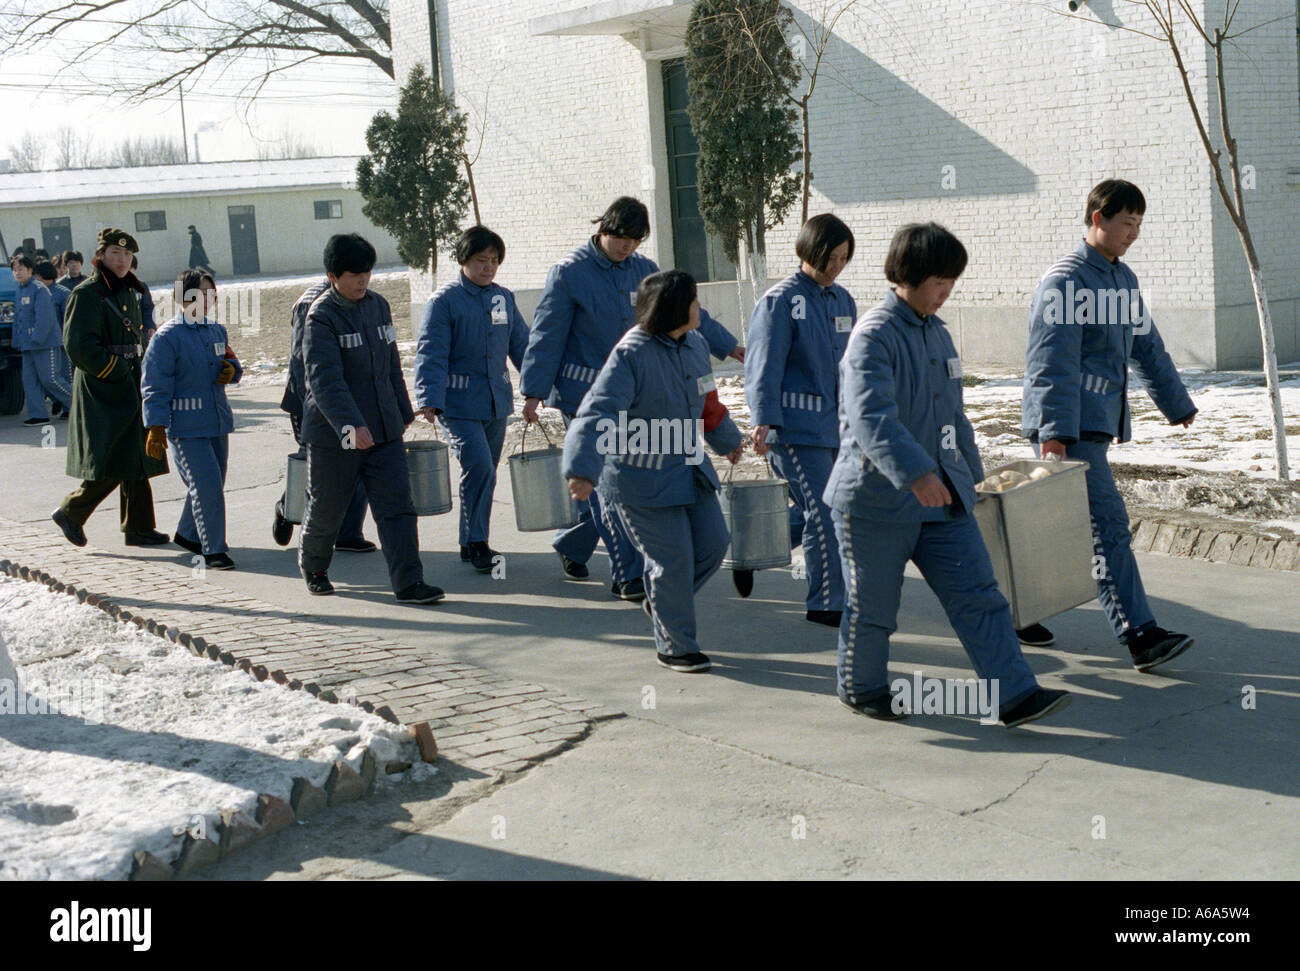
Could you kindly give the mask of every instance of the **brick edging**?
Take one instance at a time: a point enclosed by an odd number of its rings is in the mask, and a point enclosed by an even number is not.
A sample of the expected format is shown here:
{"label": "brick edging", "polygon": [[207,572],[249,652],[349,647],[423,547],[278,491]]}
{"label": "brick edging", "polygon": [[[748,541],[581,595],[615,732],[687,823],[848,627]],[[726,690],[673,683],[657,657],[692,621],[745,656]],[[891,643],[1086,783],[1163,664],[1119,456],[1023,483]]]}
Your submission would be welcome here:
{"label": "brick edging", "polygon": [[1300,572],[1300,539],[1276,539],[1231,529],[1211,529],[1191,524],[1165,521],[1152,517],[1131,522],[1132,548],[1138,552],[1147,552],[1235,565]]}

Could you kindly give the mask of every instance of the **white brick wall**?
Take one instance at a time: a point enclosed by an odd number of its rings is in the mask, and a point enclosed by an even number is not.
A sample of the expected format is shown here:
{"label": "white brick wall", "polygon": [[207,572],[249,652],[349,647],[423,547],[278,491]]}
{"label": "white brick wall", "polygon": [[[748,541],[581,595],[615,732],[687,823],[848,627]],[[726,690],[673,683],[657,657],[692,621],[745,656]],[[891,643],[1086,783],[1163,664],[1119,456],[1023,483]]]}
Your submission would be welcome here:
{"label": "white brick wall", "polygon": [[[1080,239],[1087,189],[1106,176],[1129,178],[1144,188],[1150,206],[1131,261],[1151,296],[1163,334],[1181,362],[1236,364],[1230,306],[1251,303],[1237,236],[1213,200],[1210,174],[1171,56],[1154,41],[1115,27],[1059,16],[1050,5],[984,0],[959,5],[903,0],[872,0],[840,19],[813,102],[814,212],[833,210],[855,229],[858,255],[841,279],[865,308],[883,292],[881,266],[891,233],[905,221],[937,219],[959,235],[970,250],[971,263],[946,313],[969,360],[1018,361],[1029,298],[1042,272]],[[649,117],[661,109],[659,68],[619,37],[533,37],[526,26],[535,17],[580,7],[578,0],[439,0],[443,75],[475,127],[486,118],[486,140],[476,174],[484,221],[505,236],[509,252],[500,282],[518,290],[540,287],[551,264],[589,234],[589,223],[615,195],[631,193],[662,210],[667,195],[646,188],[644,165],[663,166],[662,127]],[[1244,59],[1229,66],[1235,135],[1258,174],[1250,211],[1282,324],[1281,349],[1298,357],[1297,328],[1300,187],[1286,186],[1300,119],[1293,20],[1243,37]],[[428,55],[427,0],[392,0],[397,76]],[[798,207],[769,237],[769,272],[774,279],[792,270]],[[656,231],[643,250],[664,264],[672,246],[666,217],[656,212]],[[1206,95],[1207,58],[1188,37],[1194,89]],[[1263,20],[1295,9],[1289,0],[1266,0],[1244,14]],[[1141,27],[1131,5],[1103,4],[1106,18]],[[794,4],[802,24],[820,3]],[[735,328],[737,312],[723,308],[724,321]]]}

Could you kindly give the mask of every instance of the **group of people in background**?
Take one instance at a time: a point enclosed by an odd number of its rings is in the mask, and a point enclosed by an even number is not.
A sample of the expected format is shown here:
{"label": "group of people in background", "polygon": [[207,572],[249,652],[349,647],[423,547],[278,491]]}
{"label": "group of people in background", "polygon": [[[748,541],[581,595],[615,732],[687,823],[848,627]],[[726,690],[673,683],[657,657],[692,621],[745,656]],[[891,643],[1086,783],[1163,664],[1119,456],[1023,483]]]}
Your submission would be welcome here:
{"label": "group of people in background", "polygon": [[[288,379],[282,403],[307,466],[306,506],[298,544],[298,567],[313,596],[334,593],[327,571],[335,551],[374,552],[361,527],[369,507],[398,603],[436,604],[445,592],[425,582],[403,438],[417,414],[442,428],[460,467],[460,559],[479,572],[491,571],[490,514],[513,392],[507,364],[518,370],[525,423],[538,423],[541,406],[558,409],[566,430],[562,470],[582,517],[552,540],[563,580],[583,582],[598,542],[609,554],[611,595],[641,604],[651,622],[658,662],[676,672],[701,672],[712,665],[698,640],[693,594],[719,569],[730,539],[718,500],[719,476],[686,437],[660,450],[608,445],[607,422],[674,422],[697,429],[714,452],[735,464],[746,444],[717,394],[710,357],[742,362],[753,447],[786,483],[806,567],[806,620],[838,629],[837,694],[856,713],[889,720],[904,715],[889,689],[887,666],[906,562],[914,562],[942,604],[978,675],[1000,685],[1000,720],[1012,727],[1062,709],[1070,695],[1039,686],[1020,648],[1054,643],[1044,626],[1015,630],[973,515],[983,467],[963,405],[961,360],[939,312],[968,264],[966,248],[936,223],[908,224],[894,234],[883,267],[888,289],[864,314],[838,279],[855,255],[855,234],[834,214],[816,215],[801,227],[793,250],[798,269],[766,292],[752,312],[747,349],[701,307],[695,280],[680,270],[663,271],[636,251],[651,231],[648,209],[636,199],[621,196],[594,220],[594,235],[551,268],[530,328],[510,290],[495,282],[507,245],[486,226],[469,227],[454,246],[459,272],[427,301],[416,335],[415,401],[407,394],[390,307],[369,285],[376,250],[358,234],[332,236],[324,252],[325,277],[293,305]],[[224,390],[243,373],[224,328],[210,318],[217,286],[210,269],[190,269],[177,282],[178,315],[149,339],[132,270],[136,241],[120,229],[102,232],[91,273],[69,296],[62,341],[33,348],[33,382],[72,414],[67,473],[84,480],[52,516],[70,541],[84,546],[83,522],[116,486],[128,546],[168,542],[155,528],[148,480],[174,464],[188,492],[173,541],[219,570],[234,568],[226,543],[223,489],[233,420]],[[1156,626],[1131,550],[1127,516],[1106,462],[1109,444],[1128,440],[1127,372],[1132,363],[1170,424],[1189,426],[1196,413],[1145,307],[1136,302],[1122,321],[1055,320],[1048,311],[1051,290],[1113,287],[1138,294],[1136,277],[1120,259],[1137,237],[1147,201],[1132,183],[1106,179],[1087,197],[1084,239],[1039,282],[1029,319],[1022,432],[1037,454],[1088,461],[1087,489],[1100,574],[1098,597],[1138,671],[1151,670],[1185,651],[1193,639]],[[272,537],[283,547],[293,536],[283,495],[276,506]],[[75,370],[70,389],[55,354],[61,343]],[[753,577],[736,577],[745,596]]]}
{"label": "group of people in background", "polygon": [[64,349],[62,328],[71,291],[86,279],[82,274],[82,253],[71,250],[58,254],[51,260],[45,250],[37,249],[30,256],[19,246],[9,263],[16,283],[12,346],[22,354],[22,379],[27,411],[26,426],[48,425],[52,417],[67,420],[70,412],[72,368]]}

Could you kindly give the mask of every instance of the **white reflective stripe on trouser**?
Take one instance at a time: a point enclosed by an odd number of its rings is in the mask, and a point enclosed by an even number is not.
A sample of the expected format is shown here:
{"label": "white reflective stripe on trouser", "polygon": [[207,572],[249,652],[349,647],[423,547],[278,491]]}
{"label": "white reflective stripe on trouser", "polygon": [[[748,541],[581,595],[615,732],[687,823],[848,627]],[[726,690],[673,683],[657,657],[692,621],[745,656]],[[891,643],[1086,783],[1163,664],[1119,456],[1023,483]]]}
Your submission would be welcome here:
{"label": "white reflective stripe on trouser", "polygon": [[[813,494],[794,447],[787,446],[785,450],[790,457],[796,473],[796,480],[805,498],[805,514],[814,527],[822,564],[822,599],[825,609],[830,609],[830,574],[829,551],[825,531],[825,525],[818,504],[818,497]],[[812,574],[809,572],[810,583]]]}
{"label": "white reflective stripe on trouser", "polygon": [[[622,515],[621,511],[616,511],[615,515],[624,526],[649,568],[644,571],[642,578],[646,596],[651,604],[651,616],[653,629],[657,637],[661,637],[668,650],[661,653],[672,655],[691,652],[680,652],[680,646],[675,642],[670,629],[662,623],[654,610],[654,599],[653,586],[663,571],[662,565],[647,555],[645,543],[635,529],[630,517]],[[602,502],[602,512],[607,507]]]}
{"label": "white reflective stripe on trouser", "polygon": [[[1131,629],[1131,625],[1125,612],[1119,589],[1112,572],[1107,558],[1096,518],[1090,515],[1090,526],[1092,533],[1095,557],[1099,558],[1103,569],[1103,575],[1097,582],[1106,586],[1114,605],[1116,614],[1125,630]],[[1094,569],[1097,562],[1094,558]]]}
{"label": "white reflective stripe on trouser", "polygon": [[207,531],[201,504],[198,497],[199,493],[198,485],[184,453],[183,447],[180,440],[175,439],[171,442],[178,466],[186,485],[192,514],[201,548],[206,549],[211,548],[207,541]]}
{"label": "white reflective stripe on trouser", "polygon": [[65,406],[70,408],[70,403],[72,391],[71,387],[63,377],[58,358],[58,348],[46,350],[47,356],[50,381],[49,386],[63,393],[69,400],[69,404]]}
{"label": "white reflective stripe on trouser", "polygon": [[849,568],[846,595],[847,626],[848,632],[845,641],[845,679],[847,683],[844,687],[850,703],[857,703],[852,687],[855,682],[854,665],[857,629],[860,612],[858,604],[858,570],[854,555],[852,543],[852,526],[851,515],[847,510],[842,513],[843,526],[840,547],[842,557]]}

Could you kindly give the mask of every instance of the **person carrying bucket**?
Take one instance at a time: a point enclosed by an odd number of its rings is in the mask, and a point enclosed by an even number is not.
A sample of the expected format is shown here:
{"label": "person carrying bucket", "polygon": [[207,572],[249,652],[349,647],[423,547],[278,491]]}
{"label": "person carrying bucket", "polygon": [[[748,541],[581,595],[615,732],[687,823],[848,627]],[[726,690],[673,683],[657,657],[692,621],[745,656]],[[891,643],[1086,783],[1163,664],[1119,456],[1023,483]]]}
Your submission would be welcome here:
{"label": "person carrying bucket", "polygon": [[889,639],[895,629],[906,562],[914,562],[942,605],[1004,725],[1012,727],[1044,716],[1069,704],[1069,692],[1040,688],[1021,651],[1008,603],[997,587],[990,558],[975,520],[975,485],[984,475],[972,428],[964,413],[960,358],[938,313],[968,261],[964,245],[943,227],[931,223],[906,225],[893,236],[885,264],[885,276],[895,286],[855,324],[840,368],[840,449],[823,497],[831,509],[848,590],[845,611],[838,638],[837,693],[842,703],[859,714],[886,720],[905,716],[904,706],[892,695],[888,671]]}
{"label": "person carrying bucket", "polygon": [[573,499],[587,500],[597,488],[645,560],[646,612],[651,617],[659,664],[676,672],[706,671],[712,664],[697,642],[694,595],[720,566],[730,540],[717,495],[720,484],[711,462],[703,453],[703,442],[735,464],[744,448],[740,433],[718,400],[706,341],[696,332],[701,320],[695,280],[681,270],[654,273],[641,282],[636,295],[636,324],[614,347],[566,433],[563,468]]}
{"label": "person carrying bucket", "polygon": [[[654,262],[635,252],[651,231],[647,206],[632,197],[619,197],[594,221],[598,233],[551,269],[537,307],[521,372],[521,390],[525,398],[523,416],[528,423],[538,422],[538,409],[543,403],[560,409],[567,427],[614,345],[633,326],[638,284],[659,269]],[[643,568],[637,549],[616,518],[604,514],[599,489],[583,507],[578,524],[560,531],[553,542],[566,580],[585,581],[590,577],[586,564],[600,539],[610,555],[612,595],[633,602],[644,599]],[[700,332],[713,356],[744,361],[745,350],[726,329],[701,309]]]}
{"label": "person carrying bucket", "polygon": [[775,472],[789,483],[791,493],[803,517],[801,534],[807,579],[806,620],[828,626],[839,627],[844,606],[844,586],[829,509],[821,498],[839,447],[837,412],[839,385],[837,369],[857,314],[854,299],[835,280],[853,257],[855,242],[850,228],[833,214],[811,217],[800,230],[795,247],[801,269],[770,289],[758,303],[751,318],[749,344],[745,364],[745,392],[752,418],[754,448],[760,456],[769,452]]}
{"label": "person carrying bucket", "polygon": [[520,369],[529,332],[511,291],[493,282],[506,250],[501,236],[481,225],[465,230],[455,245],[455,257],[461,268],[456,280],[441,287],[427,303],[419,326],[415,368],[416,405],[426,420],[441,422],[461,469],[459,541],[461,558],[482,574],[491,572],[496,553],[488,544],[491,507],[507,420],[513,409],[513,392],[506,367],[506,357]]}
{"label": "person carrying bucket", "polygon": [[331,237],[324,250],[324,263],[331,287],[315,299],[308,311],[302,344],[306,391],[302,421],[302,438],[307,450],[307,504],[299,542],[299,565],[310,593],[325,596],[334,592],[327,573],[339,530],[359,477],[364,483],[397,602],[428,605],[444,598],[443,590],[425,583],[418,547],[419,540],[403,435],[414,417],[404,379],[388,301],[367,287],[377,254],[370,243],[356,233]]}
{"label": "person carrying bucket", "polygon": [[148,456],[160,460],[167,449],[187,489],[185,504],[172,540],[176,545],[203,557],[209,569],[235,570],[226,542],[226,513],[224,491],[233,418],[224,386],[239,382],[243,369],[229,344],[225,327],[208,317],[216,308],[216,285],[212,276],[201,269],[183,271],[175,285],[176,302],[181,309],[176,318],[163,325],[149,344],[142,362],[141,392],[143,420],[148,431],[145,446]]}

